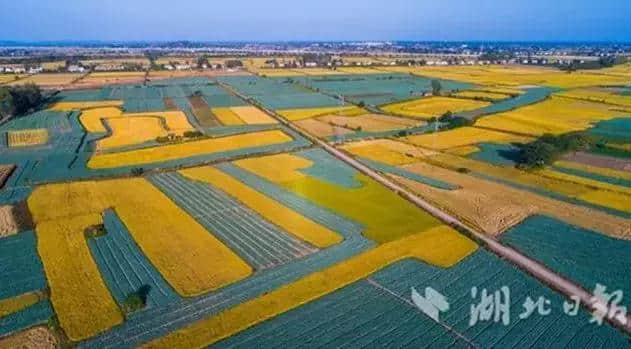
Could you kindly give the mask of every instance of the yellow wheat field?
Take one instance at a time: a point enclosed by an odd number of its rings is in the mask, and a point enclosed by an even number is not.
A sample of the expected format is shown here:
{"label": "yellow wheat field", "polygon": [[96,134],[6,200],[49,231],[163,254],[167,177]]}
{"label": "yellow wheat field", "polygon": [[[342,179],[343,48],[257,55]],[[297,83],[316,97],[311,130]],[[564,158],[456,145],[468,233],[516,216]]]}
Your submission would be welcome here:
{"label": "yellow wheat field", "polygon": [[45,298],[42,293],[38,291],[34,292],[30,292],[7,299],[0,300],[0,318],[4,317],[10,314],[14,313],[30,306]]}
{"label": "yellow wheat field", "polygon": [[326,248],[342,241],[342,237],[337,233],[326,228],[251,188],[221,171],[211,167],[201,167],[199,168],[189,169],[180,171],[183,175],[192,179],[198,180],[209,183],[221,189],[237,199],[270,221],[276,224],[288,232],[305,241],[306,241],[319,248]]}
{"label": "yellow wheat field", "polygon": [[270,130],[217,138],[179,143],[114,153],[100,154],[95,154],[88,162],[87,166],[90,168],[113,168],[118,167],[140,165],[166,161],[189,157],[198,156],[244,148],[255,147],[289,142],[293,140],[290,136],[279,130]]}
{"label": "yellow wheat field", "polygon": [[473,127],[462,127],[451,130],[421,135],[406,136],[405,141],[410,143],[428,148],[440,150],[468,145],[474,145],[481,142],[504,143],[527,143],[533,140],[532,138],[514,135],[512,134]]}
{"label": "yellow wheat field", "polygon": [[232,109],[227,107],[225,108],[211,108],[211,111],[222,124],[227,126],[234,125],[241,125],[245,124],[234,111],[230,110]]}
{"label": "yellow wheat field", "polygon": [[[50,289],[50,297],[57,316],[61,325],[70,339],[76,341],[91,337],[116,325],[123,321],[123,315],[111,295],[101,276],[97,266],[92,258],[84,234],[84,230],[91,225],[102,224],[102,218],[100,214],[90,214],[79,216],[62,218],[52,221],[39,222],[36,229],[38,244],[38,251],[42,261]],[[61,202],[50,197],[45,199],[55,201],[58,206]],[[50,207],[54,210],[59,207]]]}
{"label": "yellow wheat field", "polygon": [[48,141],[48,137],[49,137],[47,129],[26,129],[28,130],[11,131],[7,132],[7,142],[9,147],[15,147],[32,146],[46,144]]}
{"label": "yellow wheat field", "polygon": [[391,104],[381,107],[381,109],[389,113],[405,116],[423,118],[438,117],[449,111],[454,113],[464,111],[478,109],[489,105],[490,103],[482,101],[458,98],[442,97],[435,97],[422,98],[414,100]]}
{"label": "yellow wheat field", "polygon": [[557,134],[583,130],[591,127],[592,123],[613,118],[621,113],[613,110],[606,105],[597,103],[553,96],[545,101],[513,110],[508,112],[496,114],[484,117],[478,120],[474,125],[523,134],[540,135],[547,133]]}
{"label": "yellow wheat field", "polygon": [[415,258],[440,267],[450,267],[475,251],[477,247],[475,243],[446,226],[438,226],[417,234],[379,246],[326,269],[306,276],[293,283],[282,286],[278,289],[213,316],[201,320],[146,344],[144,348],[180,348],[205,347],[239,332],[249,327],[319,298],[365,277],[397,261],[407,258]]}
{"label": "yellow wheat field", "polygon": [[64,111],[79,110],[95,108],[116,107],[121,107],[124,101],[118,100],[105,100],[103,101],[94,101],[72,102],[58,102],[52,105],[49,109],[56,111]]}
{"label": "yellow wheat field", "polygon": [[[73,245],[79,254],[86,247],[82,230],[100,220],[100,215],[106,208],[113,208],[129,230],[133,238],[147,257],[175,290],[183,296],[194,296],[226,285],[246,277],[252,272],[251,268],[226,246],[200,225],[157,188],[144,179],[136,178],[101,181],[93,181],[46,185],[36,189],[28,200],[28,204],[36,224],[39,242],[38,249],[42,255],[47,273],[59,273],[59,278],[70,278],[61,267],[49,271],[45,264],[55,261],[43,256],[42,251],[48,256],[58,248],[62,248],[67,241],[60,237],[70,234],[81,245]],[[88,294],[87,289],[79,292],[80,288],[58,294],[67,297],[75,297],[77,293]],[[45,233],[50,235],[52,240],[41,241],[40,236],[40,227],[46,227]],[[68,233],[63,229],[68,225],[76,226],[75,233]],[[90,217],[95,216],[86,221],[76,217]],[[55,288],[51,287],[54,295]]]}
{"label": "yellow wheat field", "polygon": [[294,121],[301,120],[323,115],[330,114],[334,114],[355,109],[357,107],[350,105],[345,106],[330,107],[314,108],[288,109],[277,110],[277,113],[289,120]]}
{"label": "yellow wheat field", "polygon": [[234,112],[245,124],[273,124],[278,123],[277,120],[268,115],[261,110],[253,106],[239,106],[237,107],[231,107],[230,110]]}

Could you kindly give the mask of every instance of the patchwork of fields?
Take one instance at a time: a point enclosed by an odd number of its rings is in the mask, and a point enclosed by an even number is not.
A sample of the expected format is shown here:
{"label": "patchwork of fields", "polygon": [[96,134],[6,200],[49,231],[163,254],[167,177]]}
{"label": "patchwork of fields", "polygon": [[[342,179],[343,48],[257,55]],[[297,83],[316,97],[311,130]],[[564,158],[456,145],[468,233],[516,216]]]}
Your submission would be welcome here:
{"label": "patchwork of fields", "polygon": [[[628,65],[570,74],[551,69],[513,66],[406,67],[402,66],[268,69],[265,57],[243,59],[249,73],[129,72],[74,74],[42,74],[1,81],[9,83],[34,82],[47,87],[74,86],[59,92],[42,108],[0,123],[0,347],[33,346],[184,348],[201,347],[628,347],[629,335],[609,324],[591,325],[588,308],[566,317],[562,308],[567,296],[490,251],[488,246],[407,200],[400,190],[408,191],[470,228],[520,252],[590,292],[598,284],[631,293],[631,283],[626,273],[631,226],[631,96],[624,94],[631,79]],[[562,135],[579,131],[590,137],[591,146],[555,157],[543,167],[526,170],[519,165],[522,148],[546,134]],[[470,325],[473,286],[493,292],[504,286],[510,287],[510,324],[487,319]],[[443,294],[449,305],[437,321],[418,307],[427,286]],[[520,317],[527,296],[548,298],[551,314]],[[400,187],[394,191],[334,151],[320,145],[323,140]],[[454,126],[444,113],[466,121]],[[284,63],[297,57],[274,57]],[[191,57],[169,57],[177,62]]]}

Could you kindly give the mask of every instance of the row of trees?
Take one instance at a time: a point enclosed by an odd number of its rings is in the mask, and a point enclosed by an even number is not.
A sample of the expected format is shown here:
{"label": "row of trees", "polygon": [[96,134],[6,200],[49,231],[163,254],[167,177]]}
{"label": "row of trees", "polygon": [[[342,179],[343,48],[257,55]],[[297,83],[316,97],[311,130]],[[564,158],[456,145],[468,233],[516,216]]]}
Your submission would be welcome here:
{"label": "row of trees", "polygon": [[569,152],[582,151],[589,149],[594,144],[594,140],[583,132],[574,132],[558,135],[545,134],[535,141],[524,145],[519,145],[518,163],[518,167],[524,169],[533,169],[542,168],[553,163],[563,155]]}
{"label": "row of trees", "polygon": [[23,84],[25,85],[8,86],[0,87],[0,120],[12,116],[24,114],[34,109],[43,104],[45,99],[39,86],[32,84]]}

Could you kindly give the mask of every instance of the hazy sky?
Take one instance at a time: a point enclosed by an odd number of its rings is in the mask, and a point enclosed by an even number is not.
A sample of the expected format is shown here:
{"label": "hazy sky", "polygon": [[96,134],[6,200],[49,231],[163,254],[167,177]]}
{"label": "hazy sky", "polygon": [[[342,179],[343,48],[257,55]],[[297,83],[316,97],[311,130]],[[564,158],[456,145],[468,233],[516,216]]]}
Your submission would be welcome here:
{"label": "hazy sky", "polygon": [[420,40],[604,40],[631,41],[631,0],[363,0],[268,0],[252,1],[236,0],[206,1],[122,0],[0,0],[0,40],[173,40],[177,39],[200,40]]}

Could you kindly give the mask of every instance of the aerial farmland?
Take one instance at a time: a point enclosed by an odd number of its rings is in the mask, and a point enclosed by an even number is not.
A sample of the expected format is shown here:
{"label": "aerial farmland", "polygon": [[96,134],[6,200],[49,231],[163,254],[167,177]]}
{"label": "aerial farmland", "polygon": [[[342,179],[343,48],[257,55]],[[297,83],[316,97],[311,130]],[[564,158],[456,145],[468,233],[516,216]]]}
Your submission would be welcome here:
{"label": "aerial farmland", "polygon": [[476,43],[215,43],[73,43],[0,48],[0,139],[0,348],[454,348],[630,348],[631,336],[631,200],[631,49],[621,44],[600,53],[598,45],[548,49],[505,45],[494,51]]}

